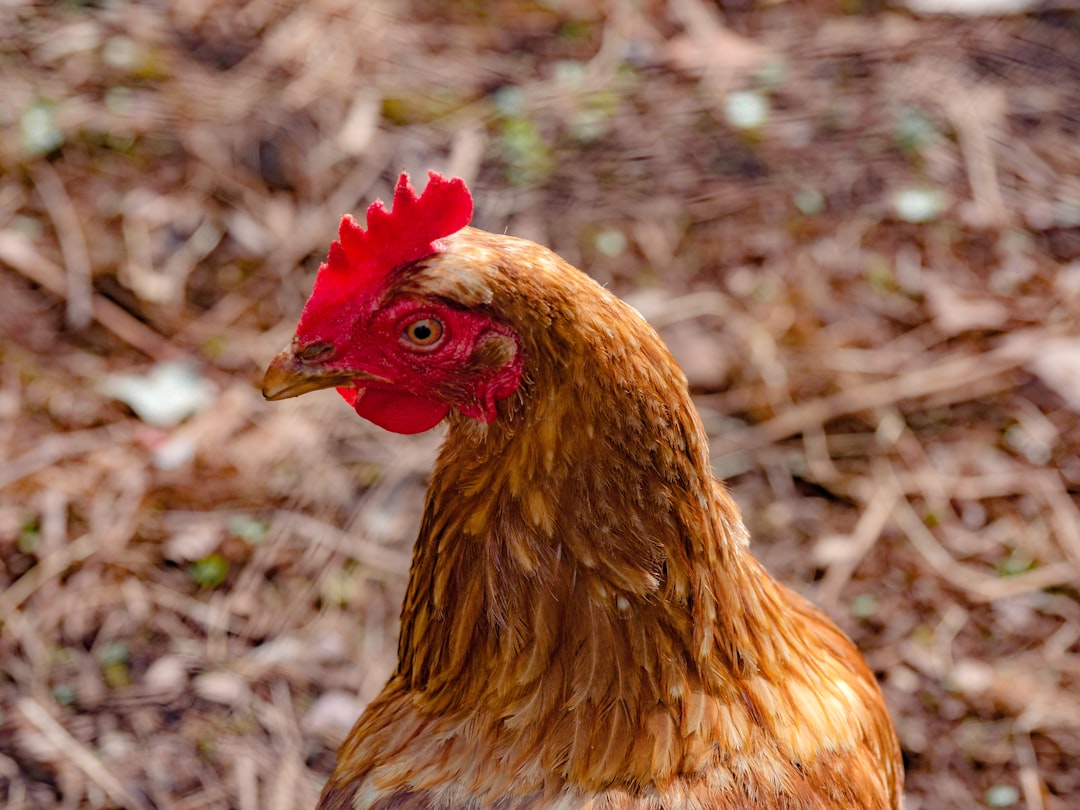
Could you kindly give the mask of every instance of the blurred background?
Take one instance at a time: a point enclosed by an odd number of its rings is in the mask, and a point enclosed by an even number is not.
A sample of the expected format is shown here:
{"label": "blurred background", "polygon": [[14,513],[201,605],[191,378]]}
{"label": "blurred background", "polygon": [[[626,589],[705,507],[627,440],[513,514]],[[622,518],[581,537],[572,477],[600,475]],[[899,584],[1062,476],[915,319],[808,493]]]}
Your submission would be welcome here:
{"label": "blurred background", "polygon": [[716,471],[729,481],[769,570],[824,607],[857,642],[880,677],[905,750],[909,809],[992,807],[1058,810],[1080,806],[1080,13],[1074,3],[953,0],[710,3],[706,0],[326,0],[2,2],[0,25],[0,804],[10,808],[311,808],[339,741],[393,666],[398,610],[438,433],[396,438],[360,420],[332,393],[267,405],[257,390],[265,362],[286,343],[343,212],[362,213],[406,169],[421,186],[429,168],[466,178],[478,201],[474,225],[543,242],[633,303],[654,323],[685,368],[710,435]]}

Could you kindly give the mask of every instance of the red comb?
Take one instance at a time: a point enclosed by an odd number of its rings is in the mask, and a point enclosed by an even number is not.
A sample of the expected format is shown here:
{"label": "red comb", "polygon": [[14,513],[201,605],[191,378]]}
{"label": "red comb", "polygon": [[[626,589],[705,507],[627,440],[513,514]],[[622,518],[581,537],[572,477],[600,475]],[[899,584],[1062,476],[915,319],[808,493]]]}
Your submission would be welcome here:
{"label": "red comb", "polygon": [[339,240],[331,244],[327,261],[319,269],[308,305],[328,297],[337,300],[373,289],[394,269],[437,252],[436,240],[454,233],[466,226],[472,218],[473,199],[463,180],[459,178],[447,179],[432,170],[426,190],[418,196],[410,183],[407,172],[401,174],[395,187],[392,210],[388,211],[382,200],[377,200],[368,207],[366,232],[350,214],[343,217],[339,227]]}

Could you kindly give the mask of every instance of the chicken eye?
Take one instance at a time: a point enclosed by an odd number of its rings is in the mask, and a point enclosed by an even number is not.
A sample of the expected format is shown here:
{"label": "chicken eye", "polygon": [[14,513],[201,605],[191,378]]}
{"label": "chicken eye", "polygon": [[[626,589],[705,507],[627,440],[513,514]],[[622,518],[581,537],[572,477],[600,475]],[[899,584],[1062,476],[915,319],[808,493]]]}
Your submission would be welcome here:
{"label": "chicken eye", "polygon": [[443,335],[443,327],[440,321],[430,318],[423,318],[408,324],[404,330],[404,337],[412,347],[423,349],[433,349],[441,342]]}

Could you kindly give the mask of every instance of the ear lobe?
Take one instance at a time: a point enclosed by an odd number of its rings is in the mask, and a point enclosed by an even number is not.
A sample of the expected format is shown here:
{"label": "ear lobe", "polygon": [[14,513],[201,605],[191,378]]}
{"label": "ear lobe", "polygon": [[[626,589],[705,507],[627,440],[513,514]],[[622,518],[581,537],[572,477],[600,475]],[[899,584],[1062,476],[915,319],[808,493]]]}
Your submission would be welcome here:
{"label": "ear lobe", "polygon": [[470,361],[472,396],[470,401],[457,403],[458,410],[465,415],[486,423],[492,423],[498,416],[497,403],[513,394],[520,385],[523,369],[523,363],[518,343],[514,335],[496,331],[490,331],[480,338],[473,351]]}
{"label": "ear lobe", "polygon": [[486,369],[498,369],[512,364],[516,357],[518,350],[517,342],[509,335],[494,333],[489,333],[479,341],[473,352],[471,360],[477,370]]}

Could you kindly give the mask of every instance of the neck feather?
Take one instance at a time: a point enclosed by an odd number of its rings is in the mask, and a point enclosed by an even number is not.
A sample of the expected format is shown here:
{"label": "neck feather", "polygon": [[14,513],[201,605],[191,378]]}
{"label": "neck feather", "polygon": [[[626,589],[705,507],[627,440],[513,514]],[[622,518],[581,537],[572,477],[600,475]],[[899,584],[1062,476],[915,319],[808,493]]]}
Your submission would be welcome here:
{"label": "neck feather", "polygon": [[[768,795],[794,807],[883,807],[884,783],[898,796],[898,749],[872,674],[843,634],[810,605],[771,580],[746,550],[746,532],[736,508],[710,469],[706,439],[680,370],[641,316],[550,253],[527,243],[466,228],[446,241],[446,251],[414,279],[427,293],[486,309],[513,328],[524,369],[518,393],[499,403],[498,418],[486,425],[454,415],[429,491],[402,615],[398,670],[351,734],[328,790],[361,806],[399,776],[402,761],[418,768],[404,797],[428,785],[442,806],[477,806],[548,807],[571,795],[655,794],[640,806],[686,804],[682,789],[693,790],[701,807],[742,807]],[[654,798],[670,786],[669,801]]]}
{"label": "neck feather", "polygon": [[[653,331],[630,309],[598,290],[601,305],[562,342],[549,332],[531,342],[523,335],[527,382],[502,419],[486,427],[464,419],[453,422],[430,488],[403,611],[398,678],[434,712],[482,706],[526,729],[552,729],[554,718],[577,712],[581,728],[604,721],[641,729],[658,703],[674,703],[690,691],[734,695],[742,682],[773,664],[774,648],[767,638],[784,625],[784,599],[744,549],[747,536],[736,507],[711,472],[704,431],[689,397],[683,375]],[[612,752],[612,768],[626,769],[630,751]],[[571,761],[589,764],[588,755]]]}

